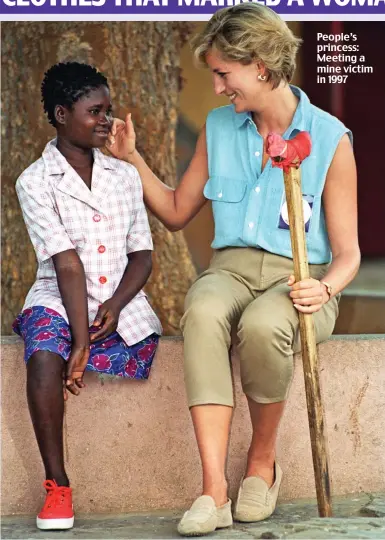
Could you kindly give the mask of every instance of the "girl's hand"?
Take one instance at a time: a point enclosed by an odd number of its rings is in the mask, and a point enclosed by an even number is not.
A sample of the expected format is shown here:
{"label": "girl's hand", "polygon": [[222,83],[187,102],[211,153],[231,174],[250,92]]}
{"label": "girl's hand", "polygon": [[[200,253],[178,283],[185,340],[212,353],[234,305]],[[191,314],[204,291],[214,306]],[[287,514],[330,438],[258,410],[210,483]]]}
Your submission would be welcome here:
{"label": "girl's hand", "polygon": [[135,150],[136,137],[134,128],[131,117],[131,112],[126,117],[125,121],[115,118],[113,120],[113,124],[106,144],[106,148],[111,155],[115,158],[130,162],[130,158],[133,154]]}
{"label": "girl's hand", "polygon": [[100,306],[97,314],[93,323],[93,327],[100,327],[96,332],[91,334],[90,339],[93,343],[94,342],[105,338],[117,329],[120,312],[119,309],[111,298],[106,301]]}
{"label": "girl's hand", "polygon": [[318,280],[311,278],[306,279],[299,282],[295,282],[295,278],[293,274],[288,279],[288,284],[291,288],[290,296],[296,309],[303,313],[314,313],[320,310],[323,305],[329,300],[329,296],[324,285]]}
{"label": "girl's hand", "polygon": [[70,357],[67,363],[65,370],[64,401],[68,399],[68,391],[74,395],[79,395],[79,389],[84,388],[83,376],[88,360],[90,352],[89,346],[78,346],[74,343],[72,346]]}

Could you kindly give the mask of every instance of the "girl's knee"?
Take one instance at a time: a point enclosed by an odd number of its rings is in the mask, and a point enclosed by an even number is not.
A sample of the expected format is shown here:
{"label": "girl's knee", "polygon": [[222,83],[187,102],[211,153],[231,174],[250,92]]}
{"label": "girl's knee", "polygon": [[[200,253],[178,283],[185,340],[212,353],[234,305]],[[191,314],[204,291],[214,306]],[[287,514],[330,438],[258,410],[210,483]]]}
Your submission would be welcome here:
{"label": "girl's knee", "polygon": [[28,379],[33,379],[43,381],[62,380],[62,375],[65,363],[62,357],[49,351],[40,350],[33,353],[28,360],[27,365],[27,375]]}

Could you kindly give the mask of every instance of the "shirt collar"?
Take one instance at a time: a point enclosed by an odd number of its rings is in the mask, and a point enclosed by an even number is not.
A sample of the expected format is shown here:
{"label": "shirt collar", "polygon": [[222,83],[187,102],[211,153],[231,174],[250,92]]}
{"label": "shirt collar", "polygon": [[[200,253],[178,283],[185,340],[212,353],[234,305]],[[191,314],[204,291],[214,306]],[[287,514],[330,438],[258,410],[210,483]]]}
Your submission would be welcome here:
{"label": "shirt collar", "polygon": [[252,116],[250,112],[235,113],[234,108],[232,105],[233,109],[234,115],[234,121],[236,128],[240,128],[248,121],[252,122]]}
{"label": "shirt collar", "polygon": [[[291,124],[289,127],[284,136],[289,136],[295,131],[304,131],[308,130],[308,121],[306,120],[310,118],[310,115],[306,113],[308,113],[310,102],[308,96],[299,88],[290,84],[291,91],[299,98],[299,101]],[[251,112],[247,112],[237,113],[234,112],[234,121],[236,128],[240,128],[248,121],[253,122]]]}
{"label": "shirt collar", "polygon": [[310,127],[309,125],[310,115],[309,113],[310,103],[308,96],[299,88],[290,84],[290,87],[295,96],[299,98],[299,101],[291,124],[288,129],[283,136],[291,136],[294,131],[308,131]]}
{"label": "shirt collar", "polygon": [[[47,143],[43,152],[42,157],[50,175],[61,174],[65,173],[70,167],[69,163],[57,148],[57,139],[55,138]],[[94,165],[98,166],[103,169],[111,170],[115,170],[116,166],[113,159],[104,155],[99,149],[93,148]]]}
{"label": "shirt collar", "polygon": [[118,167],[117,166],[115,158],[110,157],[102,153],[100,149],[94,148],[93,150],[94,164],[95,166],[95,164],[103,169],[110,170],[114,170]]}

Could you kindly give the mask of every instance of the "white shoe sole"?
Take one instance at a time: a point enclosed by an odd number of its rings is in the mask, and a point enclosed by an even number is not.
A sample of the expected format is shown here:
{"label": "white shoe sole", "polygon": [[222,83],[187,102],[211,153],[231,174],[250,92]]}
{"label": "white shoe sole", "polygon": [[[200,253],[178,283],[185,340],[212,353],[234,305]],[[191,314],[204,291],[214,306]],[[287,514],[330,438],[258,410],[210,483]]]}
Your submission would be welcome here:
{"label": "white shoe sole", "polygon": [[180,535],[189,537],[198,536],[204,536],[209,534],[215,531],[215,530],[230,527],[233,525],[233,521],[231,513],[231,510],[227,512],[221,512],[216,516],[212,516],[204,522],[195,521],[190,518],[190,519],[187,523],[182,520],[178,525],[177,530]]}
{"label": "white shoe sole", "polygon": [[38,517],[36,519],[36,523],[37,527],[41,530],[60,530],[69,529],[73,527],[74,523],[74,516],[70,518],[46,519],[42,519]]}
{"label": "white shoe sole", "polygon": [[274,508],[272,511],[268,510],[261,511],[257,513],[255,512],[241,512],[235,513],[234,518],[235,521],[246,523],[257,522],[262,521],[268,519],[274,512]]}

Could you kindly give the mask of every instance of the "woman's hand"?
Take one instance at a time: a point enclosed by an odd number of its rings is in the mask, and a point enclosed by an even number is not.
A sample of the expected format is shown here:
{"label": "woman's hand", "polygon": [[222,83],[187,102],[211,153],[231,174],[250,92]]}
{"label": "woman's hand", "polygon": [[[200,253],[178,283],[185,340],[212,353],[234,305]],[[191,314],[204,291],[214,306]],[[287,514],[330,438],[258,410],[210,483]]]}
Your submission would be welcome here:
{"label": "woman's hand", "polygon": [[114,118],[112,127],[106,144],[106,148],[113,157],[129,162],[130,162],[130,158],[133,154],[135,150],[136,137],[134,128],[131,117],[131,112],[126,117],[125,121],[115,118]]}
{"label": "woman's hand", "polygon": [[93,323],[93,327],[100,327],[96,332],[91,334],[90,338],[91,342],[95,342],[96,340],[100,340],[105,338],[117,329],[120,312],[120,310],[115,303],[111,297],[110,299],[106,301],[100,306],[97,314]]}
{"label": "woman's hand", "polygon": [[64,401],[68,399],[68,391],[74,395],[79,395],[79,389],[84,388],[85,386],[83,379],[84,372],[87,364],[90,352],[89,346],[78,346],[74,343],[73,343],[70,356],[65,369],[64,399]]}
{"label": "woman's hand", "polygon": [[323,305],[329,300],[329,295],[324,285],[318,280],[311,278],[306,279],[299,282],[295,282],[295,278],[293,274],[288,279],[288,284],[291,288],[290,296],[296,309],[303,313],[314,313],[320,310]]}

